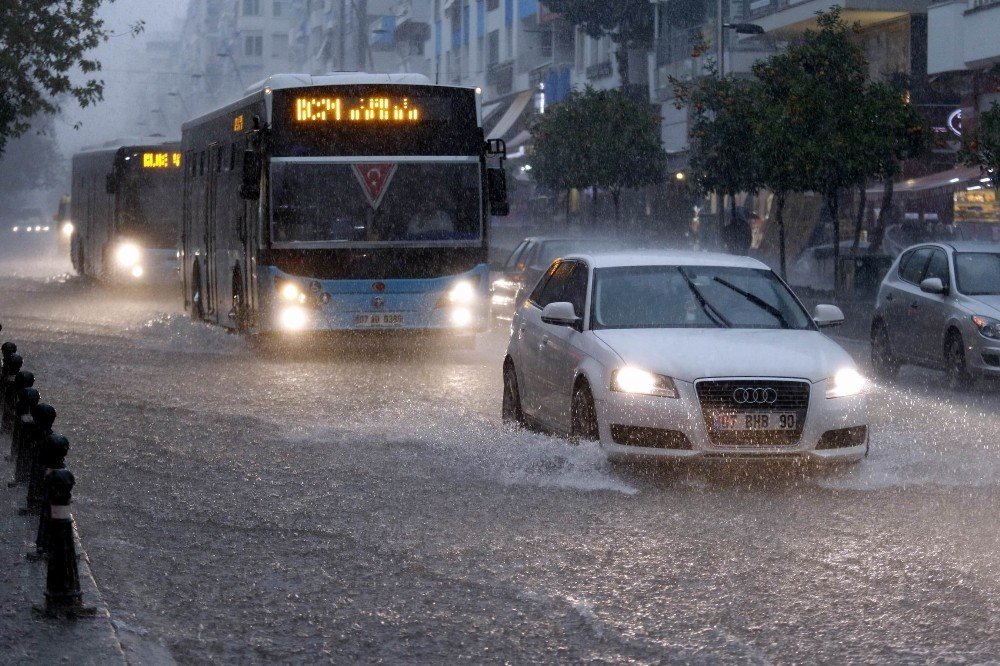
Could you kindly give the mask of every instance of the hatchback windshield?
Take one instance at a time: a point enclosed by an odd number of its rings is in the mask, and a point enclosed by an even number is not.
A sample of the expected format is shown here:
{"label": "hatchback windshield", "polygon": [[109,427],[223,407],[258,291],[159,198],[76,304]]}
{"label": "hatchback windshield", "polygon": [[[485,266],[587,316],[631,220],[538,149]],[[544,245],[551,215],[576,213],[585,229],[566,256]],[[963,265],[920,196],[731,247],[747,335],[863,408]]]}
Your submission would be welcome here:
{"label": "hatchback windshield", "polygon": [[1000,295],[1000,254],[980,252],[965,252],[956,254],[955,259],[957,285],[960,292],[969,295]]}
{"label": "hatchback windshield", "polygon": [[814,327],[813,321],[782,282],[769,270],[743,268],[688,266],[639,266],[595,269],[592,329],[621,328],[763,328],[807,330]]}

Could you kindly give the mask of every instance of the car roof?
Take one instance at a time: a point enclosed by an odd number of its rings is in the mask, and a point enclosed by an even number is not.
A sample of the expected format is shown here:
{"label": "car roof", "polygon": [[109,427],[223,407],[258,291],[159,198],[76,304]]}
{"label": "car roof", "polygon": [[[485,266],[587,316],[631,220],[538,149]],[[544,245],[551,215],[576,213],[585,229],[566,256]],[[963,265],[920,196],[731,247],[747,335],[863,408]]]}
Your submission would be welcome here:
{"label": "car roof", "polygon": [[985,251],[994,252],[1000,252],[1000,243],[983,241],[945,241],[940,244],[949,246],[958,252],[981,252]]}
{"label": "car roof", "polygon": [[531,236],[523,239],[521,242],[528,241],[538,243],[563,242],[598,242],[602,243],[613,242],[620,242],[624,244],[627,242],[613,237],[589,237],[581,236],[577,237],[571,236]]}
{"label": "car roof", "polygon": [[751,257],[717,253],[674,250],[649,250],[649,251],[577,253],[568,254],[562,259],[583,259],[595,268],[603,268],[641,266],[707,266],[749,268],[770,270],[768,266],[760,261]]}

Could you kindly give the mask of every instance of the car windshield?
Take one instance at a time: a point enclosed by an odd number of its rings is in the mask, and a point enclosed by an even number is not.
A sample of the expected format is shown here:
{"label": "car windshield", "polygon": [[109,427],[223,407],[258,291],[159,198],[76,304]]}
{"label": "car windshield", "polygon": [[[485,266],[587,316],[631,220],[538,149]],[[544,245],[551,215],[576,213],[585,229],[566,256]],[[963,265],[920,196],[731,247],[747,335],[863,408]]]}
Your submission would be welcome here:
{"label": "car windshield", "polygon": [[595,269],[592,305],[592,329],[645,328],[750,328],[807,330],[815,328],[812,320],[787,288],[770,270],[732,267],[698,266],[638,266]]}
{"label": "car windshield", "polygon": [[958,289],[961,293],[968,295],[1000,295],[1000,254],[983,252],[962,252],[955,255],[956,278]]}

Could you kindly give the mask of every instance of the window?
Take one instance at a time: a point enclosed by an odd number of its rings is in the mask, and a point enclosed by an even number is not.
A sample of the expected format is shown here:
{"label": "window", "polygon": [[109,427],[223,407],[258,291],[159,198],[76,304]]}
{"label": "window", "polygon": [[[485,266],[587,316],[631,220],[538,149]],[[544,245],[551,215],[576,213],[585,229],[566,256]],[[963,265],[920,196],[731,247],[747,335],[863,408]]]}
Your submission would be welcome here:
{"label": "window", "polygon": [[490,65],[498,63],[500,55],[499,53],[500,43],[499,31],[492,31],[488,33],[487,62]]}
{"label": "window", "polygon": [[223,149],[222,145],[218,145],[216,148],[215,164],[216,168],[216,173],[221,172],[222,167],[222,163]]}
{"label": "window", "polygon": [[275,17],[283,17],[283,7],[284,3],[283,0],[274,0],[273,5],[273,10],[272,15]]}
{"label": "window", "polygon": [[588,266],[581,262],[574,262],[575,266],[564,291],[562,299],[571,303],[577,316],[582,316],[585,311],[585,306],[589,274]]}
{"label": "window", "polygon": [[289,39],[287,33],[274,33],[272,36],[272,57],[276,59],[283,59],[287,58]]}
{"label": "window", "polygon": [[205,151],[200,151],[199,156],[199,175],[204,175],[205,167]]}
{"label": "window", "polygon": [[520,256],[524,251],[530,242],[526,240],[521,242],[511,254],[504,266],[504,272],[510,272],[514,271]]}
{"label": "window", "polygon": [[900,264],[899,275],[902,280],[915,284],[919,284],[925,268],[932,253],[932,248],[920,248],[910,253],[904,257]]}
{"label": "window", "polygon": [[263,36],[259,34],[247,34],[245,38],[244,56],[249,57],[261,57],[263,53]]}
{"label": "window", "polygon": [[487,0],[486,5],[487,11],[491,11],[499,9],[499,4],[500,4],[499,0]]}
{"label": "window", "polygon": [[230,145],[230,149],[229,170],[231,171],[235,169],[236,159],[236,142]]}
{"label": "window", "polygon": [[243,0],[242,7],[244,16],[261,16],[261,4],[260,0]]}
{"label": "window", "polygon": [[946,254],[943,250],[935,249],[930,259],[923,279],[931,278],[935,277],[940,279],[943,285],[947,288],[950,283],[950,275],[948,265],[948,259]]}
{"label": "window", "polygon": [[551,303],[562,301],[571,275],[577,263],[570,261],[559,261],[550,269],[545,280],[539,283],[531,297],[531,301],[538,307],[543,309]]}

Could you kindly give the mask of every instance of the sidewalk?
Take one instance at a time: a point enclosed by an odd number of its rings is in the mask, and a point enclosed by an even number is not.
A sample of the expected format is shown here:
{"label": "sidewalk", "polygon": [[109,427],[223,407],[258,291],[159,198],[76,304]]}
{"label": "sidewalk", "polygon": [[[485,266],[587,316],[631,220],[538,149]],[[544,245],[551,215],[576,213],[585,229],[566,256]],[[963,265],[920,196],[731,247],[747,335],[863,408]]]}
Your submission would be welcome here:
{"label": "sidewalk", "polygon": [[[74,664],[125,664],[124,654],[92,575],[86,555],[78,545],[80,582],[85,604],[100,609],[102,617],[74,621],[41,619],[33,616],[32,605],[44,603],[46,564],[42,562],[29,562],[24,555],[33,549],[38,517],[19,517],[18,508],[24,501],[25,489],[21,486],[11,489],[7,488],[7,482],[13,475],[12,463],[0,460],[0,663],[49,664],[60,662]],[[6,455],[9,449],[9,437],[5,434],[0,439],[0,453]]]}

